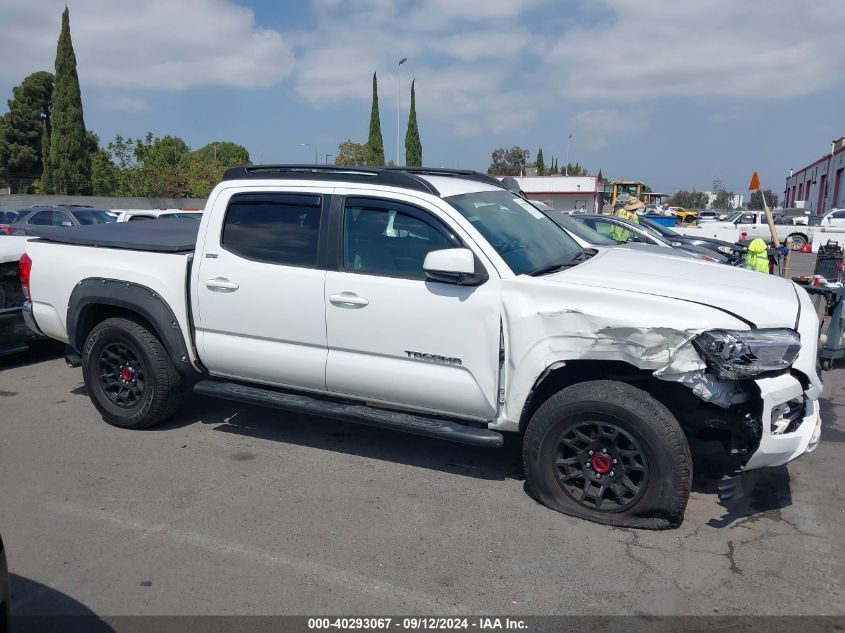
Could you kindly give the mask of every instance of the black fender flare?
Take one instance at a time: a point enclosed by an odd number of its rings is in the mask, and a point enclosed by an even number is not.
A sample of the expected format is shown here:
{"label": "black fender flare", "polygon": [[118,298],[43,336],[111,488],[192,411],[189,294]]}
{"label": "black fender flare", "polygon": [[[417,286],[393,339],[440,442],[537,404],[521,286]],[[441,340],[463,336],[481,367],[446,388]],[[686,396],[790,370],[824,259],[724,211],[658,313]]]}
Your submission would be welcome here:
{"label": "black fender flare", "polygon": [[134,313],[146,320],[152,327],[155,334],[163,344],[178,371],[184,375],[199,375],[191,362],[189,352],[179,322],[170,306],[157,292],[143,285],[114,279],[102,278],[87,278],[77,283],[68,302],[67,328],[69,344],[80,352],[84,346],[86,337],[92,326],[90,322],[93,308],[104,306],[124,309],[129,313]]}

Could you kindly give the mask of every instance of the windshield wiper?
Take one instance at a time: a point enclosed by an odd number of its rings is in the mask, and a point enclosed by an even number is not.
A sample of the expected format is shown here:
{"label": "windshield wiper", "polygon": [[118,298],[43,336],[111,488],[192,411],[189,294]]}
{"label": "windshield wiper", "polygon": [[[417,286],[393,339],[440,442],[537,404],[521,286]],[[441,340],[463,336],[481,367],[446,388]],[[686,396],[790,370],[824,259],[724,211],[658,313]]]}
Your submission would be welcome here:
{"label": "windshield wiper", "polygon": [[591,252],[585,250],[581,252],[569,259],[561,262],[559,261],[554,261],[545,266],[544,266],[529,273],[530,276],[539,276],[551,273],[569,267],[574,266],[591,257],[595,254],[595,251]]}

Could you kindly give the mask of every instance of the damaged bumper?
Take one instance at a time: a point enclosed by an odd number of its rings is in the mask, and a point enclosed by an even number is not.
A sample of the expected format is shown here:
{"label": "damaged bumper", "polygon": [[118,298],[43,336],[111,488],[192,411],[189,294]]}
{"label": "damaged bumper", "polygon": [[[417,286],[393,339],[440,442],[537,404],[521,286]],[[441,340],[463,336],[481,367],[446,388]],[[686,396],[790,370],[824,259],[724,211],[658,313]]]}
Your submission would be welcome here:
{"label": "damaged bumper", "polygon": [[818,398],[813,393],[815,389],[805,391],[799,380],[789,374],[755,380],[762,398],[761,433],[759,445],[745,465],[746,470],[782,465],[802,455],[815,449],[818,444],[821,428]]}

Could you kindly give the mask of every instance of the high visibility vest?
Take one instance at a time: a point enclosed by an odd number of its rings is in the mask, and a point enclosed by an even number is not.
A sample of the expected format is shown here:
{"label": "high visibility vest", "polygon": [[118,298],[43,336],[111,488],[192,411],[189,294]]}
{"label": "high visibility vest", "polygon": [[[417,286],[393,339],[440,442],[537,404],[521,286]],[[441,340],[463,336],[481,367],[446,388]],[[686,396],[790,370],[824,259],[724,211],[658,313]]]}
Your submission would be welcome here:
{"label": "high visibility vest", "polygon": [[769,261],[766,244],[761,238],[756,238],[748,245],[748,250],[745,256],[745,266],[747,269],[769,274]]}
{"label": "high visibility vest", "polygon": [[[620,226],[613,224],[610,229],[610,236],[614,241],[621,242],[625,242],[631,238],[632,232]],[[638,215],[621,207],[615,214],[619,218],[638,225]]]}

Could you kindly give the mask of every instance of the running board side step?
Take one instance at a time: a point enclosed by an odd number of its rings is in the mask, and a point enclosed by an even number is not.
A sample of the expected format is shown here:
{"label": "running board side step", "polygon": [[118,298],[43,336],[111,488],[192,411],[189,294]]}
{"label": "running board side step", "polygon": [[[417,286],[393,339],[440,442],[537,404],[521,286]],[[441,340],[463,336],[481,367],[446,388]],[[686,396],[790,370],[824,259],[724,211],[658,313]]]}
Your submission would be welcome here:
{"label": "running board side step", "polygon": [[360,404],[319,398],[298,393],[284,392],[268,388],[249,386],[238,383],[209,380],[202,380],[193,385],[197,394],[250,404],[272,407],[292,412],[312,415],[357,423],[465,444],[488,447],[502,447],[504,439],[502,434],[488,429],[471,426],[455,421],[403,412],[373,408]]}

